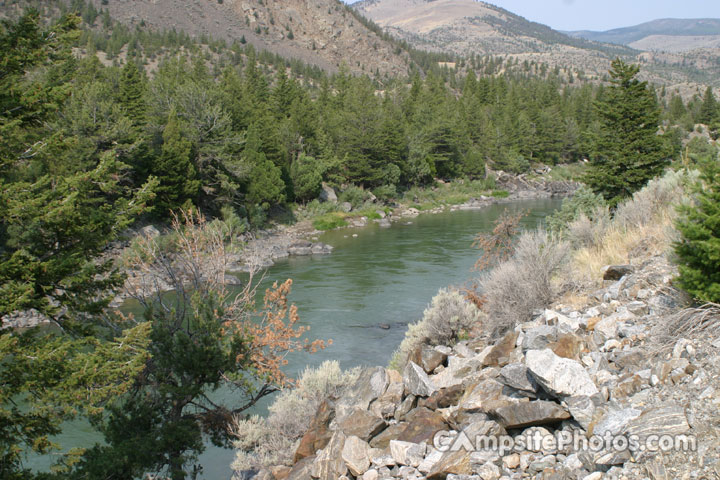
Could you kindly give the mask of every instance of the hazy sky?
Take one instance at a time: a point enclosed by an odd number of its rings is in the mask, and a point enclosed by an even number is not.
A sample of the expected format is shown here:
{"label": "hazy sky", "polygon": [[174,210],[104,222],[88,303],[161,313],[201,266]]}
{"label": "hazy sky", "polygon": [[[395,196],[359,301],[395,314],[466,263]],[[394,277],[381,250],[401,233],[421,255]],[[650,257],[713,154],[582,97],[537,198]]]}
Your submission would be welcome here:
{"label": "hazy sky", "polygon": [[[660,18],[720,18],[720,0],[490,0],[489,2],[522,16],[529,20],[545,24],[559,30],[605,30],[633,25]],[[357,0],[344,0],[348,3],[353,3]]]}

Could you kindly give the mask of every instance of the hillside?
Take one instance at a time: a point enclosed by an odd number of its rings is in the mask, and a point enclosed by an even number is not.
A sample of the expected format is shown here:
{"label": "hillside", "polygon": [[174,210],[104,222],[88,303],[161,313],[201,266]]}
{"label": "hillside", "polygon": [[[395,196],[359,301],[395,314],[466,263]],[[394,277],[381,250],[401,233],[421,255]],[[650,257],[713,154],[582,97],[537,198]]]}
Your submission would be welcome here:
{"label": "hillside", "polygon": [[[390,77],[406,74],[410,62],[409,55],[400,48],[384,39],[358,21],[353,12],[338,0],[91,0],[98,10],[108,10],[112,18],[131,27],[139,26],[148,27],[156,31],[169,30],[183,31],[193,37],[203,36],[229,42],[250,43],[260,50],[267,50],[287,58],[295,58],[330,71],[336,71],[344,62],[353,73]],[[11,14],[27,4],[53,5],[58,2],[28,1],[0,2],[0,16]]]}
{"label": "hillside", "polygon": [[450,51],[462,55],[476,54],[483,55],[513,55],[522,60],[533,60],[554,66],[575,65],[591,71],[605,70],[605,61],[608,57],[630,55],[634,53],[630,48],[602,44],[568,36],[541,24],[529,21],[508,11],[490,4],[473,0],[364,0],[353,5],[357,10],[395,35],[408,41],[416,47]]}
{"label": "hillside", "polygon": [[573,37],[587,39],[593,41],[627,45],[640,50],[686,51],[701,48],[716,47],[720,42],[720,19],[707,19],[660,19],[633,26],[603,31],[578,31],[564,32]]}

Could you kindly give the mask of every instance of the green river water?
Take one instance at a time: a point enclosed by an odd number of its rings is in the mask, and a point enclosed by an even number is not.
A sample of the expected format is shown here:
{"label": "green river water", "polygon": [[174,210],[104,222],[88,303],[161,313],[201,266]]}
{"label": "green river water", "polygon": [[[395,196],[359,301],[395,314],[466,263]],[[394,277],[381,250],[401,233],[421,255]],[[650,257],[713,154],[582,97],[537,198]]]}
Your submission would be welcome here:
{"label": "green river water", "polygon": [[[463,285],[476,274],[470,270],[479,254],[471,245],[475,234],[491,230],[497,217],[506,210],[529,212],[522,221],[527,228],[534,228],[561,205],[560,199],[540,199],[498,204],[479,210],[449,212],[431,215],[422,215],[396,223],[386,229],[373,224],[361,229],[343,229],[324,233],[318,239],[335,247],[333,253],[327,256],[295,257],[280,261],[267,272],[265,282],[293,278],[293,288],[290,298],[298,307],[302,324],[311,326],[309,338],[333,339],[332,345],[317,354],[298,353],[291,357],[287,372],[294,377],[307,366],[316,366],[329,359],[337,360],[343,369],[363,365],[387,365],[393,352],[402,340],[407,324],[418,320],[438,289],[452,285]],[[206,479],[218,480],[231,478],[232,451],[209,446],[200,459]],[[89,445],[99,439],[89,426],[82,422],[68,423],[58,441],[65,447]],[[42,469],[49,467],[50,460],[43,458],[30,460],[31,467]],[[264,413],[267,404],[257,407],[257,413]]]}

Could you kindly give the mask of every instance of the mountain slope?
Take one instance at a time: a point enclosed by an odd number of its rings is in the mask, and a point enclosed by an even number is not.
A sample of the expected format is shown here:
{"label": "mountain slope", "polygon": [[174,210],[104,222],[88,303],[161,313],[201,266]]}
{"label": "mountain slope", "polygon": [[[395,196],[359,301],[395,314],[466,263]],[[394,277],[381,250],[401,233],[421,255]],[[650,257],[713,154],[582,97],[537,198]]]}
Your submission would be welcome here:
{"label": "mountain slope", "polygon": [[578,38],[583,38],[594,41],[626,45],[631,45],[651,36],[676,37],[703,37],[720,35],[720,19],[711,19],[660,19],[634,26],[602,31],[579,31],[565,32],[569,35]]}
{"label": "mountain slope", "polygon": [[109,10],[110,15],[117,20],[129,25],[143,24],[159,30],[170,29],[182,30],[193,36],[205,35],[230,42],[245,40],[260,49],[265,49],[286,57],[298,58],[308,63],[333,71],[345,62],[353,73],[363,73],[393,76],[407,73],[409,61],[407,54],[362,25],[348,8],[338,0],[126,0],[92,0],[96,7]]}
{"label": "mountain slope", "polygon": [[560,48],[581,49],[604,54],[624,55],[632,53],[628,48],[600,44],[569,36],[541,24],[529,21],[508,11],[490,4],[473,0],[364,0],[353,5],[360,13],[393,32],[404,37],[420,37],[427,45],[461,54],[472,52],[483,54],[498,54],[539,53]]}

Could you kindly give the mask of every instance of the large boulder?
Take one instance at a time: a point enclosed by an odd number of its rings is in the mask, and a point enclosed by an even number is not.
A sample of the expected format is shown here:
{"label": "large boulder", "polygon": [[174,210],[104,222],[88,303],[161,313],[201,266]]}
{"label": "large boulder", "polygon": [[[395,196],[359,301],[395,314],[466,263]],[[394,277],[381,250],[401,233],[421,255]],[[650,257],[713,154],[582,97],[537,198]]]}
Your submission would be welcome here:
{"label": "large boulder", "polygon": [[338,199],[336,194],[333,188],[323,182],[319,198],[320,201],[323,202],[337,203]]}
{"label": "large boulder", "polygon": [[558,356],[550,349],[543,350],[529,350],[526,355],[526,365],[530,373],[537,382],[546,392],[555,397],[561,399],[568,397],[581,395],[590,396],[595,395],[599,391],[587,372],[579,362]]}

